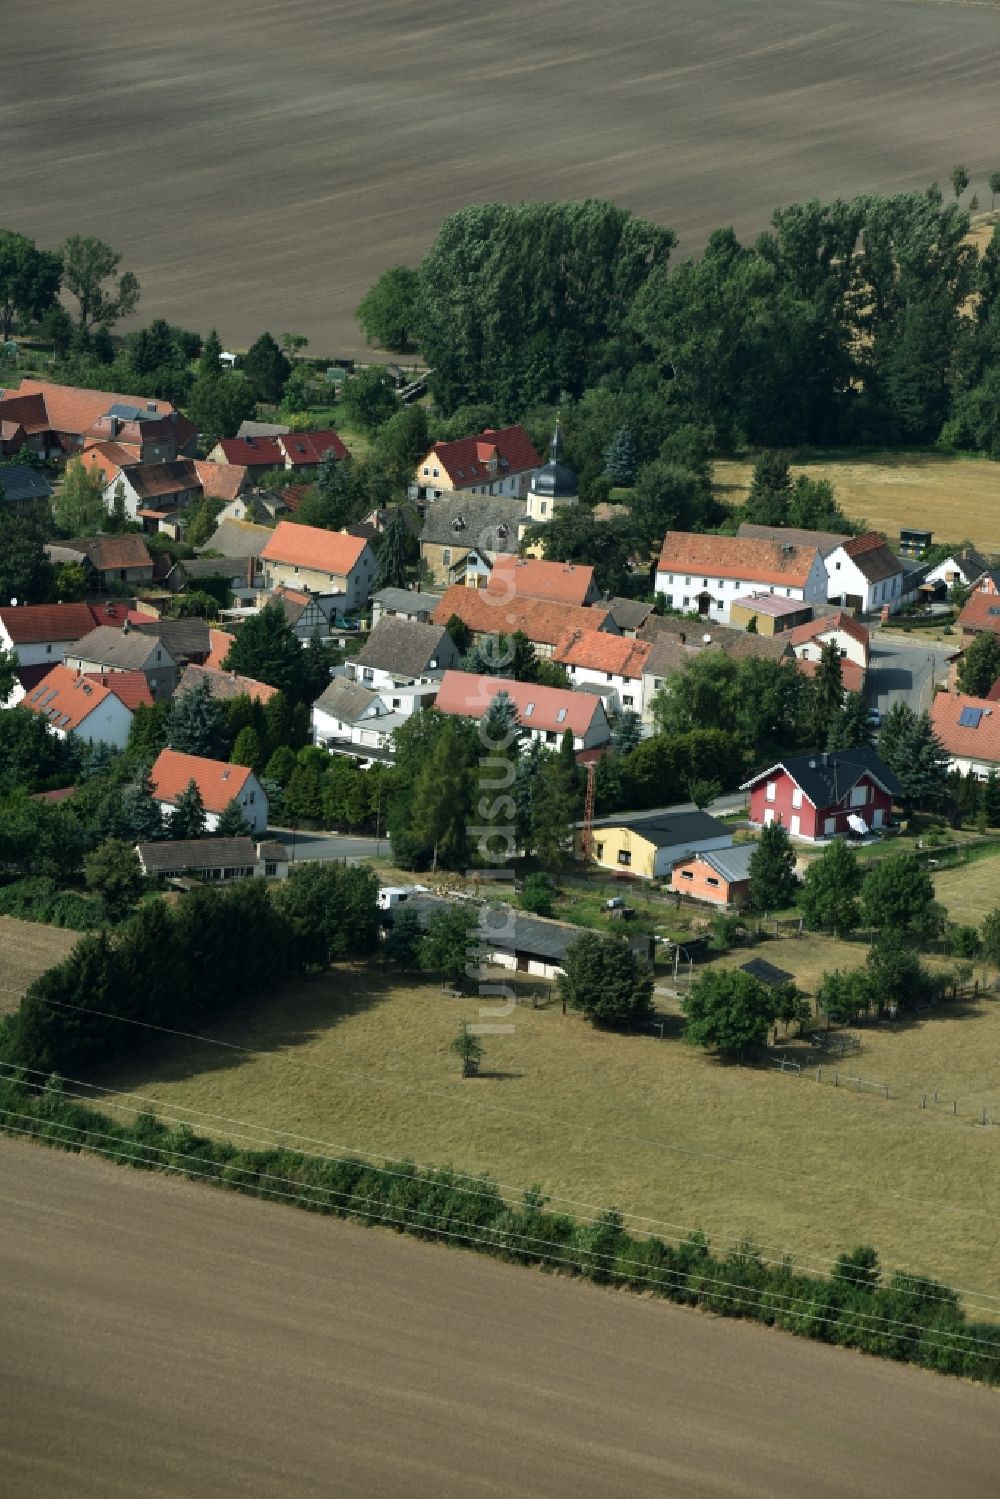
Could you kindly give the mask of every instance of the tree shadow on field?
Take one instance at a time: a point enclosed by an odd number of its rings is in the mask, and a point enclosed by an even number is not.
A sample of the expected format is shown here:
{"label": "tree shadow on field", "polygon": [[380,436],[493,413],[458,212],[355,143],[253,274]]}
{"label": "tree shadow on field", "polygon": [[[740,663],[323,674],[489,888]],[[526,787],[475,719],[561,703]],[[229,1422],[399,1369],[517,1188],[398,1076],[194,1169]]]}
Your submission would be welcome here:
{"label": "tree shadow on field", "polygon": [[[253,996],[220,1016],[178,1025],[179,1034],[146,1030],[140,1043],[117,1061],[90,1073],[90,1082],[121,1090],[135,1084],[155,1082],[182,1082],[209,1073],[243,1066],[255,1056],[278,1052],[294,1053],[349,1018],[370,1011],[389,996],[396,984],[380,972],[360,965],[343,964],[289,983],[268,994]],[[408,978],[406,988],[434,990],[434,984]]]}

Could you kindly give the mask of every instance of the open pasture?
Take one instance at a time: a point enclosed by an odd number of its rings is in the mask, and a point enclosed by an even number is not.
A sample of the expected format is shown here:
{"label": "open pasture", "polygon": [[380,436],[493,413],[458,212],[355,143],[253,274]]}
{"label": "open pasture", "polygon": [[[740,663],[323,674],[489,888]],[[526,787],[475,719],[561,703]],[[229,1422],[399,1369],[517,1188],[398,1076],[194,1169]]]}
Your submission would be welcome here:
{"label": "open pasture", "polygon": [[5,0],[0,125],[5,145],[3,223],[55,246],[71,233],[97,234],[121,250],[143,286],[142,321],[158,316],[204,331],[215,323],[226,346],[244,347],[265,327],[305,332],[316,354],[356,353],[361,340],[352,313],[367,286],[390,264],[417,262],[448,212],[492,199],[608,197],[679,232],[679,256],[698,252],[712,228],[729,224],[748,237],[762,230],[775,206],[806,199],[921,187],[963,160],[984,208],[989,204],[986,176],[997,167],[996,92],[1000,47],[996,5],[872,0],[634,0],[622,9],[596,0],[504,0],[489,11],[452,0],[290,0],[278,5],[260,0],[182,0],[137,12],[128,1]]}
{"label": "open pasture", "polygon": [[0,1015],[16,1010],[25,991],[40,974],[66,957],[80,937],[79,932],[0,915]]}

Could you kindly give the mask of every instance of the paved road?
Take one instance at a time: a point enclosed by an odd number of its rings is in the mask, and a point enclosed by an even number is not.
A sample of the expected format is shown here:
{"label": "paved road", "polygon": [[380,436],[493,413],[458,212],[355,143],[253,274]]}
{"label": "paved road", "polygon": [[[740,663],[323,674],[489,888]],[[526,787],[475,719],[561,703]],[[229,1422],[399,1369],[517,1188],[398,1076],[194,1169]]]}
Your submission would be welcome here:
{"label": "paved road", "polygon": [[0,1493],[32,1499],[236,1499],[364,1496],[368,1499],[508,1499],[675,1499],[934,1499],[995,1493],[1000,1451],[1000,1394],[760,1329],[618,1294],[177,1181],[0,1138]]}
{"label": "paved road", "polygon": [[389,840],[384,834],[380,840],[370,837],[299,831],[294,833],[288,829],[271,829],[271,834],[283,843],[297,861],[362,860],[370,859],[376,855],[389,856],[391,851]]}
{"label": "paved road", "polygon": [[915,711],[920,712],[930,707],[934,681],[946,680],[948,658],[959,649],[958,640],[953,646],[932,642],[910,645],[892,637],[885,638],[873,631],[869,670],[866,685],[866,700],[884,714],[895,702],[904,701]]}

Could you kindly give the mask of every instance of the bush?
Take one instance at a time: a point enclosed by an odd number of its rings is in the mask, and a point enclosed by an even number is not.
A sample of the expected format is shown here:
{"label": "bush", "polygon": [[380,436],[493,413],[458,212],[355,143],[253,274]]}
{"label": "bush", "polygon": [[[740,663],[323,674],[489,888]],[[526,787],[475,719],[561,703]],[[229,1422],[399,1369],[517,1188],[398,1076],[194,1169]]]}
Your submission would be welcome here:
{"label": "bush", "polygon": [[954,956],[965,959],[973,959],[978,956],[982,946],[982,941],[978,929],[972,925],[965,924],[952,927],[948,935],[948,950]]}
{"label": "bush", "polygon": [[24,879],[0,888],[0,913],[24,920],[50,924],[83,932],[99,927],[103,919],[103,908],[99,902],[73,891],[59,891],[52,879],[38,876]]}

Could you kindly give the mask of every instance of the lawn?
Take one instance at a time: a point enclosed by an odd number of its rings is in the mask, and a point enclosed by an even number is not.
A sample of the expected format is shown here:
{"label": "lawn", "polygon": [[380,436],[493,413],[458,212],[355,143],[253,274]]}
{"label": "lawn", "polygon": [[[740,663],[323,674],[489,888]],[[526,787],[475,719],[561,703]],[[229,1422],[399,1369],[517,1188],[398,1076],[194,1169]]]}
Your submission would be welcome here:
{"label": "lawn", "polygon": [[[793,463],[792,472],[830,480],[843,510],[853,519],[862,518],[894,540],[903,526],[932,529],[937,540],[967,540],[989,553],[1000,551],[1000,466],[986,459],[924,452],[874,452],[867,456],[830,457]],[[753,462],[724,460],[714,463],[715,484],[720,497],[725,503],[742,504],[748,490]]]}
{"label": "lawn", "polygon": [[[819,1263],[845,1245],[874,1242],[885,1261],[1000,1295],[1000,1262],[995,1253],[1000,1180],[994,1164],[998,1136],[970,1122],[972,1106],[1000,1108],[1000,1003],[985,1002],[974,1012],[865,1036],[865,1050],[851,1065],[899,1086],[959,1089],[964,1109],[959,1118],[903,1100],[886,1102],[753,1067],[726,1067],[680,1043],[678,1023],[668,1023],[666,1039],[600,1033],[576,1016],[520,1005],[511,1018],[513,1033],[486,1037],[485,1076],[463,1082],[447,1049],[461,1022],[479,1019],[478,1000],[447,998],[434,983],[387,983],[377,974],[354,969],[303,983],[211,1029],[213,1038],[250,1051],[179,1039],[152,1059],[106,1071],[94,1081],[141,1094],[177,1117],[187,1108],[216,1118],[219,1133],[452,1164],[520,1188],[535,1182],[568,1205],[616,1205],[670,1236],[699,1225],[722,1244],[750,1232],[763,1244]],[[811,939],[768,944],[761,951],[807,980],[826,967],[864,956],[860,947]],[[212,1120],[192,1113],[196,1127],[209,1127]]]}
{"label": "lawn", "polygon": [[979,925],[987,914],[1000,905],[1000,885],[997,880],[1000,873],[1000,857],[995,852],[991,858],[974,859],[970,862],[951,869],[943,870],[935,875],[935,887],[938,900],[945,905],[952,920],[961,923]]}

